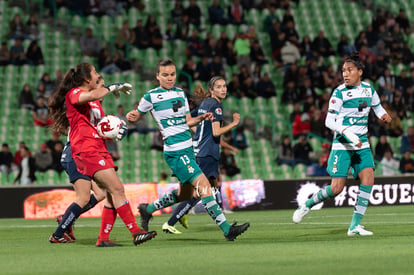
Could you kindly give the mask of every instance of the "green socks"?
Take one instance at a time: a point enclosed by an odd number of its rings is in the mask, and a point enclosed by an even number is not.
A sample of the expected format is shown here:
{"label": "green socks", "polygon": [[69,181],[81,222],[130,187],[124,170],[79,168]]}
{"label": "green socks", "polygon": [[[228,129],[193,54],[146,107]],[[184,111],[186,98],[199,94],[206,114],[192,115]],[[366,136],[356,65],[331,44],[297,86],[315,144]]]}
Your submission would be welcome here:
{"label": "green socks", "polygon": [[372,186],[364,185],[361,184],[360,186],[358,195],[354,210],[354,215],[353,213],[351,224],[349,229],[352,230],[358,225],[359,225],[365,213],[368,206],[369,200],[371,194],[372,188]]}
{"label": "green socks", "polygon": [[228,234],[229,230],[231,226],[230,225],[226,220],[226,218],[222,212],[222,210],[214,198],[214,196],[209,196],[201,199],[201,201],[208,214],[210,215],[215,222],[221,229],[224,233],[225,235]]}
{"label": "green socks", "polygon": [[335,197],[335,196],[332,191],[331,186],[328,186],[324,189],[322,189],[315,194],[308,200],[305,203],[305,205],[309,208],[313,207],[315,205],[328,199],[328,198],[332,198]]}
{"label": "green socks", "polygon": [[171,192],[172,193],[167,193],[148,205],[147,208],[148,213],[152,214],[154,211],[165,208],[178,202],[178,199],[177,194],[178,190],[176,189]]}

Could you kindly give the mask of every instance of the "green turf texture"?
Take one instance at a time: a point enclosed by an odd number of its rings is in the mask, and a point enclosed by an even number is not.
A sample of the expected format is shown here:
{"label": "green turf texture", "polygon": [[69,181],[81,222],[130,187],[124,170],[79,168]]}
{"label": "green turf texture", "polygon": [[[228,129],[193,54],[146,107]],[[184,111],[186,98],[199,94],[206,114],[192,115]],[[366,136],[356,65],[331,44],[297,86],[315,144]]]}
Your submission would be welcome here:
{"label": "green turf texture", "polygon": [[251,222],[251,228],[232,243],[225,240],[222,233],[207,214],[189,215],[190,228],[186,230],[177,223],[177,228],[184,234],[174,235],[163,233],[160,226],[168,219],[168,215],[158,216],[150,222],[150,230],[158,230],[158,237],[135,248],[129,233],[118,217],[111,237],[124,246],[113,248],[95,248],[96,237],[99,231],[100,219],[92,218],[81,218],[76,221],[75,233],[78,240],[72,244],[49,244],[48,238],[55,228],[56,222],[51,220],[0,219],[0,274],[216,274],[363,274],[413,274],[414,215],[413,206],[389,206],[387,207],[369,207],[363,221],[366,229],[374,231],[374,236],[366,237],[348,237],[346,234],[353,210],[352,208],[323,209],[318,211],[313,211],[299,224],[292,224],[291,219],[293,210],[237,212],[227,215],[228,221]]}

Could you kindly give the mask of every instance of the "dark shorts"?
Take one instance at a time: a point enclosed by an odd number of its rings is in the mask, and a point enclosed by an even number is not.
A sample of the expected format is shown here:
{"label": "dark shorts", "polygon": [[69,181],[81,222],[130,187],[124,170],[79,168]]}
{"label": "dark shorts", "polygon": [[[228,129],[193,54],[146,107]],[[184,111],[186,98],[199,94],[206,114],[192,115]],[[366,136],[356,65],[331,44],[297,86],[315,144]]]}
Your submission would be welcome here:
{"label": "dark shorts", "polygon": [[71,156],[71,154],[70,143],[66,143],[64,149],[62,153],[61,162],[62,167],[64,168],[69,177],[69,181],[72,183],[79,179],[91,180],[91,178],[87,176],[82,174],[79,172],[75,163]]}
{"label": "dark shorts", "polygon": [[202,171],[206,176],[209,179],[217,179],[219,174],[219,161],[214,158],[210,156],[206,156],[208,157],[197,157],[196,159],[197,163]]}

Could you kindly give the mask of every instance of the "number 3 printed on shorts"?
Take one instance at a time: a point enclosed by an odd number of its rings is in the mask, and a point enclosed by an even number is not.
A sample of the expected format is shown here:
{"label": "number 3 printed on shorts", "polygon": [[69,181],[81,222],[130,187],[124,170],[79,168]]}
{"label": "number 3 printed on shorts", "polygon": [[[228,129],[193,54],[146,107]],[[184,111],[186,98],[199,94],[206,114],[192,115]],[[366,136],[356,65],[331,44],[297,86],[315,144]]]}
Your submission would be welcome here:
{"label": "number 3 printed on shorts", "polygon": [[189,164],[190,162],[190,160],[188,156],[186,155],[184,155],[180,157],[180,159],[184,164],[185,165]]}

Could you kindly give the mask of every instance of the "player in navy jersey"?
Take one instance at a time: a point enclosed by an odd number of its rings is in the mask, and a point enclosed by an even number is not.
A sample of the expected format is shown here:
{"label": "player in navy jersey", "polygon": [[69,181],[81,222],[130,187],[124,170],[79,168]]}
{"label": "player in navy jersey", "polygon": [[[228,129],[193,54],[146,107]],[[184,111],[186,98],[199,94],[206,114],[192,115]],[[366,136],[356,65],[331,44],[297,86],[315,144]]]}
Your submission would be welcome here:
{"label": "player in navy jersey", "polygon": [[[221,76],[216,76],[211,79],[208,84],[208,91],[205,91],[201,85],[197,87],[194,93],[197,99],[202,100],[197,109],[197,115],[202,115],[209,112],[213,113],[213,121],[204,120],[191,130],[196,133],[193,138],[193,145],[197,163],[208,179],[215,193],[215,197],[218,204],[222,207],[222,200],[220,191],[219,176],[219,167],[220,145],[234,151],[238,150],[221,139],[221,135],[230,131],[238,125],[240,121],[240,113],[234,113],[232,122],[224,126],[223,123],[223,109],[222,102],[227,94],[227,89],[226,82]],[[163,231],[167,233],[177,234],[181,234],[174,226],[179,220],[186,229],[189,225],[181,219],[191,208],[197,204],[200,199],[196,196],[182,203],[175,208],[168,222],[164,223],[162,227]]]}

